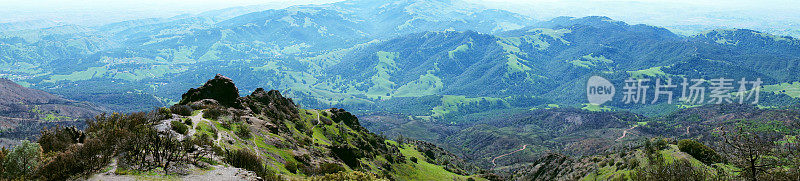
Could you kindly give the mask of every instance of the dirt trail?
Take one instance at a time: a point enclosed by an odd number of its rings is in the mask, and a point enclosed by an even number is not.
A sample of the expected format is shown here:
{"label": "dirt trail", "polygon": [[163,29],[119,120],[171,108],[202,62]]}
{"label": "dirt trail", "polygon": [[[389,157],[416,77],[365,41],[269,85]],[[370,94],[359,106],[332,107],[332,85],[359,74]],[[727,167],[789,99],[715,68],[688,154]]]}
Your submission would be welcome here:
{"label": "dirt trail", "polygon": [[618,141],[626,137],[628,132],[629,131],[639,126],[637,125],[634,126],[628,129],[624,130],[622,136],[616,139],[615,141]]}
{"label": "dirt trail", "polygon": [[[197,124],[198,126],[200,122],[204,122],[213,128],[215,124],[210,121],[210,120],[203,118],[203,111],[200,111],[197,115],[189,117],[192,119],[192,120],[195,126],[192,127],[195,128]],[[216,137],[217,138],[213,141],[217,144],[219,144],[219,143],[222,138],[218,130]]]}
{"label": "dirt trail", "polygon": [[509,153],[504,154],[496,157],[491,160],[493,161],[491,161],[493,165],[493,167],[496,167],[496,165],[495,161],[500,158],[510,155],[517,152],[525,150],[528,145],[526,144],[520,149],[516,150]]}
{"label": "dirt trail", "polygon": [[175,177],[165,176],[133,175],[117,175],[112,172],[102,173],[94,175],[86,180],[92,181],[113,180],[129,181],[142,180],[190,180],[194,181],[198,180],[203,181],[226,181],[253,180],[257,180],[256,175],[251,172],[238,168],[227,166],[215,165],[213,170],[205,171],[196,170],[192,173],[188,175]]}
{"label": "dirt trail", "polygon": [[201,110],[198,114],[199,115],[191,116],[188,118],[191,119],[192,125],[190,125],[192,129],[189,129],[186,135],[187,136],[193,136],[196,132],[196,125],[197,125],[203,120],[202,116],[203,114]]}
{"label": "dirt trail", "polygon": [[311,130],[313,130],[316,126],[320,124],[321,122],[320,116],[321,112],[320,110],[314,110],[318,113],[316,114],[317,116],[317,123],[313,126],[312,126]]}
{"label": "dirt trail", "polygon": [[184,176],[181,180],[190,180],[211,181],[215,181],[238,180],[257,180],[255,175],[244,170],[243,169],[226,166],[214,166],[215,168],[214,170],[208,171],[202,174],[196,174]]}

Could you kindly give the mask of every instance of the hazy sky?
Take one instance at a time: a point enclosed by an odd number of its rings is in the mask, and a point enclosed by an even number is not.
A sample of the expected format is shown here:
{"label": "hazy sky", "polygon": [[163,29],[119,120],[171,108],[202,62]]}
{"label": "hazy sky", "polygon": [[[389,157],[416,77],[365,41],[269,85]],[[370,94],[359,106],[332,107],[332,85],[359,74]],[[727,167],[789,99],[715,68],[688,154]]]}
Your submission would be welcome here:
{"label": "hazy sky", "polygon": [[336,0],[228,0],[0,0],[0,23],[7,22],[34,20],[47,20],[62,21],[67,23],[90,24],[97,24],[91,22],[107,23],[110,21],[118,21],[143,18],[160,17],[169,17],[189,13],[193,14],[206,11],[240,6],[261,5],[277,8],[284,8],[292,5],[305,4],[320,4],[324,3],[335,2]]}
{"label": "hazy sky", "polygon": [[[481,4],[493,8],[503,9],[530,16],[537,19],[544,20],[559,16],[569,16],[578,17],[594,15],[606,16],[631,23],[641,23],[664,26],[694,25],[698,24],[725,27],[753,27],[796,26],[800,20],[800,0],[636,0],[464,0],[469,2]],[[193,14],[211,10],[240,6],[259,5],[263,8],[284,8],[292,5],[305,4],[322,4],[342,0],[325,0],[321,1],[305,0],[0,0],[0,23],[33,20],[48,20],[72,24],[91,25],[98,25],[113,22],[135,19],[157,17],[169,17],[189,13]]]}
{"label": "hazy sky", "polygon": [[800,0],[529,0],[525,1],[515,0],[466,0],[472,2],[476,2],[492,8],[503,9],[533,17],[542,20],[546,20],[559,16],[581,17],[586,16],[606,16],[632,24],[645,24],[665,27],[677,33],[688,35],[699,33],[711,29],[746,28],[781,35],[800,36]]}

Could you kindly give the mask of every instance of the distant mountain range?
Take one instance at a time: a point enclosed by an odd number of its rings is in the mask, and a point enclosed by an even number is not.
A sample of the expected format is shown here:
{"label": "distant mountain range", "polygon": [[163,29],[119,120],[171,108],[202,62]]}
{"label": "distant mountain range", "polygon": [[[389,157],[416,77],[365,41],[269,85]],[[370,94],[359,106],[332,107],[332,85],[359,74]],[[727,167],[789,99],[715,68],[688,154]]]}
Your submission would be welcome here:
{"label": "distant mountain range", "polygon": [[[450,31],[417,33],[348,50],[345,54],[325,59],[336,63],[324,70],[325,74],[304,81],[312,86],[308,89],[292,88],[290,93],[305,95],[313,100],[304,99],[299,102],[313,106],[333,105],[361,109],[365,112],[383,111],[421,116],[441,116],[461,105],[483,99],[498,103],[493,105],[483,105],[486,109],[501,108],[523,108],[546,107],[550,104],[582,108],[586,102],[585,83],[588,78],[596,75],[608,78],[619,88],[623,87],[624,80],[630,77],[643,77],[680,80],[684,78],[699,79],[729,78],[754,80],[760,78],[764,84],[760,105],[781,107],[798,103],[797,84],[798,79],[799,41],[791,37],[782,37],[741,29],[711,31],[691,37],[682,37],[662,28],[643,25],[630,25],[603,17],[558,18],[521,29],[492,34]],[[668,110],[675,110],[685,105],[628,105],[613,101],[605,108],[633,110],[638,113],[651,115]],[[422,110],[412,112],[397,108],[406,105]],[[618,93],[613,100],[621,100],[623,95]],[[681,95],[679,89],[674,95]],[[398,98],[404,101],[390,101]]]}
{"label": "distant mountain range", "polygon": [[[234,13],[206,13],[195,16],[136,20],[91,27],[68,25],[39,29],[4,32],[1,40],[2,70],[7,78],[41,89],[49,89],[73,99],[101,102],[114,109],[124,111],[139,110],[176,101],[175,97],[183,88],[200,83],[203,72],[221,72],[236,77],[246,77],[245,91],[258,85],[270,85],[276,87],[304,87],[300,81],[290,80],[302,77],[311,77],[320,75],[323,68],[337,62],[326,62],[321,56],[335,56],[336,52],[346,51],[361,44],[389,39],[397,36],[415,32],[453,30],[463,31],[474,30],[486,33],[493,33],[523,27],[535,22],[529,18],[504,11],[488,9],[458,1],[398,1],[389,3],[367,0],[363,1],[348,1],[324,5],[295,6],[284,9],[250,13],[224,20],[220,18]],[[117,100],[131,98],[141,101],[109,103]],[[87,94],[103,95],[97,98],[88,99]],[[101,87],[102,89],[82,90],[82,87]],[[231,66],[211,66],[223,62]]]}
{"label": "distant mountain range", "polygon": [[[527,99],[540,99],[539,103],[554,103],[581,107],[581,81],[591,75],[608,76],[618,82],[631,75],[705,78],[722,76],[741,77],[760,77],[777,92],[796,89],[798,84],[778,85],[797,81],[798,39],[776,36],[743,29],[713,31],[689,37],[674,34],[663,28],[644,25],[632,25],[602,17],[569,18],[563,17],[543,22],[505,11],[490,9],[459,1],[420,0],[387,2],[368,0],[359,0],[320,5],[295,6],[284,9],[246,13],[254,9],[232,9],[164,19],[143,19],[92,27],[67,25],[48,28],[5,32],[0,40],[0,71],[4,76],[24,85],[57,93],[71,99],[94,102],[119,111],[143,110],[176,102],[176,98],[185,88],[198,85],[209,72],[223,73],[239,80],[243,91],[251,91],[260,86],[268,86],[284,90],[298,98],[300,104],[311,107],[329,107],[333,105],[368,112],[383,108],[382,100],[399,99],[427,99],[421,96],[447,96],[500,99],[511,107],[518,107],[515,100],[509,100],[509,95],[521,95]],[[442,116],[441,111],[428,110],[418,116]],[[440,103],[425,103],[431,107],[444,106]],[[625,105],[611,105],[616,109]],[[529,108],[542,105],[525,105]]]}

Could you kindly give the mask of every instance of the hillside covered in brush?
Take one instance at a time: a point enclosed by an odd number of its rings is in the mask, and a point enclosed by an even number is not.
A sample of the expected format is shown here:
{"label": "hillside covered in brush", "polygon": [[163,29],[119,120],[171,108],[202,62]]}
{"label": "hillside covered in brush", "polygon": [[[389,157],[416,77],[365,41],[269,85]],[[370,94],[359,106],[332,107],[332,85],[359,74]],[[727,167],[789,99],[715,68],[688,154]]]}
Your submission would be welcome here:
{"label": "hillside covered in brush", "polygon": [[27,88],[13,82],[7,79],[0,79],[0,146],[8,146],[17,144],[19,140],[26,139],[34,139],[42,128],[60,125],[67,125],[83,127],[83,119],[90,118],[102,112],[109,111],[107,108],[96,106],[90,103],[70,100],[38,90]]}
{"label": "hillside covered in brush", "polygon": [[[677,145],[679,140],[688,139],[704,144],[718,151],[726,147],[724,132],[756,134],[782,144],[762,146],[772,149],[794,149],[795,138],[800,132],[800,113],[796,108],[784,109],[763,109],[750,105],[726,104],[694,107],[670,113],[663,116],[646,116],[624,111],[594,111],[571,108],[554,108],[527,110],[494,111],[487,115],[474,115],[466,116],[469,121],[464,123],[444,125],[419,119],[409,119],[397,114],[371,114],[362,117],[362,124],[374,131],[381,132],[391,137],[403,137],[421,139],[438,145],[483,168],[501,171],[514,171],[554,154],[571,159],[582,159],[588,157],[634,151],[646,145],[644,141],[656,138],[666,138],[672,144]],[[582,178],[589,172],[579,174]]]}

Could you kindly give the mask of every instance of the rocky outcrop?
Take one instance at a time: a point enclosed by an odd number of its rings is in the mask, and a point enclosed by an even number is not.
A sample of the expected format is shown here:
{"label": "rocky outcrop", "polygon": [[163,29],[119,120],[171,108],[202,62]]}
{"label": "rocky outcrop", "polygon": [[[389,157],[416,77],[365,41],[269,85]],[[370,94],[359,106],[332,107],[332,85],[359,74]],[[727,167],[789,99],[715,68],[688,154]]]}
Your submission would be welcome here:
{"label": "rocky outcrop", "polygon": [[273,118],[284,119],[288,119],[292,120],[299,119],[299,115],[297,107],[292,99],[283,97],[278,90],[271,90],[267,92],[262,88],[257,88],[250,96],[243,97],[238,100],[242,103],[242,106],[248,108],[252,111],[257,114],[261,114],[266,115]]}
{"label": "rocky outcrop", "polygon": [[334,122],[339,123],[343,123],[351,127],[361,127],[357,117],[349,112],[345,111],[344,109],[336,108],[332,108],[327,110],[332,113],[331,118]]}
{"label": "rocky outcrop", "polygon": [[238,89],[230,78],[217,74],[214,79],[209,80],[202,86],[198,88],[192,88],[186,93],[182,95],[182,100],[178,103],[183,105],[202,100],[207,99],[212,99],[217,101],[221,105],[231,107],[240,107],[240,103],[238,99],[239,95]]}
{"label": "rocky outcrop", "polygon": [[240,110],[251,111],[255,114],[261,114],[273,119],[284,120],[284,119],[293,120],[299,119],[298,108],[292,99],[283,97],[279,91],[275,90],[266,91],[264,88],[258,88],[250,95],[243,97],[239,97],[238,89],[230,78],[217,74],[214,79],[210,80],[202,86],[198,88],[193,88],[181,96],[182,100],[178,103],[184,105],[199,105],[202,107],[214,107],[221,106]]}

